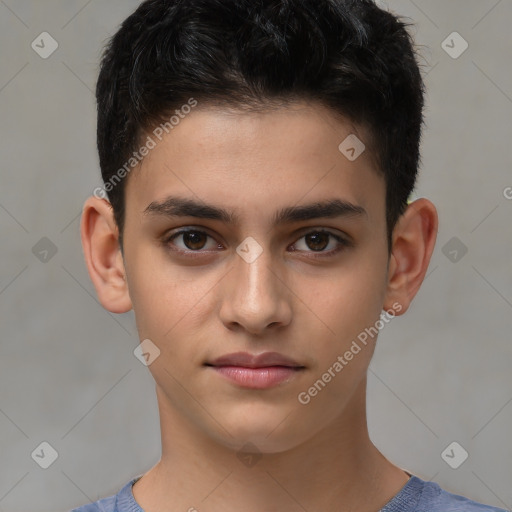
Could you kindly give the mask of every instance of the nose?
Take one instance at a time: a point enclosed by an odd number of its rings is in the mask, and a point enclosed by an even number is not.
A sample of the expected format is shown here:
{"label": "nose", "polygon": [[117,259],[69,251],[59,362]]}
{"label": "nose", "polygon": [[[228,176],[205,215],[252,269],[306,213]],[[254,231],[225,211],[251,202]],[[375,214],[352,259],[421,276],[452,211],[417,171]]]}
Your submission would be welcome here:
{"label": "nose", "polygon": [[220,317],[225,326],[230,329],[243,329],[252,334],[257,335],[265,334],[269,328],[276,328],[286,326],[291,322],[292,314],[291,297],[293,296],[285,281],[285,273],[279,271],[278,266],[273,260],[269,250],[264,250],[253,262],[247,262],[237,254],[234,259],[234,266],[223,281],[222,296],[222,304],[220,310]]}

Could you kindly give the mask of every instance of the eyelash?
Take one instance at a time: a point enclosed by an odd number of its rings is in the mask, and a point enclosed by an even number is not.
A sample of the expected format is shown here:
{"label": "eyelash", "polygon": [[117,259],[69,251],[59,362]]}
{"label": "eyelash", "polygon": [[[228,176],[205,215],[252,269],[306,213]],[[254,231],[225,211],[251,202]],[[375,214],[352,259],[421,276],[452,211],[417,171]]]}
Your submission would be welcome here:
{"label": "eyelash", "polygon": [[[332,232],[322,229],[315,229],[304,234],[297,240],[300,240],[308,235],[317,234],[326,234],[335,239],[339,244],[337,248],[326,252],[322,251],[314,252],[316,251],[305,251],[311,253],[310,257],[317,258],[327,258],[335,256],[342,250],[353,245],[351,242]],[[213,237],[207,233],[198,229],[187,229],[185,230],[181,230],[176,232],[171,235],[164,237],[163,242],[164,246],[173,252],[185,255],[188,257],[195,258],[202,257],[206,251],[202,250],[190,250],[186,251],[181,249],[170,249],[169,246],[174,239],[182,235],[190,233],[201,234],[213,239]]]}

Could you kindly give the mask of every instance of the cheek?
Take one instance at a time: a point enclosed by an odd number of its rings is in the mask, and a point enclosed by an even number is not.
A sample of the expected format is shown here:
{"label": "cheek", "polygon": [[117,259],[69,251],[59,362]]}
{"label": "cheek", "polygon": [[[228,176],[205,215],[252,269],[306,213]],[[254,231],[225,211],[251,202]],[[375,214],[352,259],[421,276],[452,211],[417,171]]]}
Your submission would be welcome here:
{"label": "cheek", "polygon": [[[326,341],[332,340],[338,349],[348,344],[366,328],[372,325],[378,320],[382,309],[385,292],[385,266],[379,263],[379,258],[375,255],[368,258],[352,258],[346,265],[330,271],[324,275],[309,279],[297,279],[293,289],[306,306],[301,314],[305,314],[310,318],[309,323],[317,329],[317,336],[322,336]],[[327,344],[327,349],[333,345]]]}
{"label": "cheek", "polygon": [[[163,261],[160,256],[139,254],[132,259],[128,281],[140,340],[149,338],[163,351],[171,355],[179,352],[194,350],[194,345],[197,335],[204,324],[205,308],[211,308],[209,301],[213,288],[218,280],[218,275],[202,273],[198,268],[179,268]],[[176,341],[184,338],[188,341],[185,345]],[[137,263],[150,260],[148,265]]]}
{"label": "cheek", "polygon": [[[203,269],[199,266],[177,266],[168,260],[164,250],[159,247],[130,247],[131,252],[127,254],[127,276],[139,333],[141,339],[150,338],[163,346],[171,344],[169,340],[187,335],[189,344],[204,327],[206,318],[210,320],[222,298],[217,296],[219,281],[225,272]],[[366,242],[366,247],[359,247],[355,254],[349,255],[337,266],[312,274],[296,272],[288,285],[297,298],[289,297],[295,304],[295,322],[309,332],[311,337],[334,341],[338,348],[348,343],[367,327],[374,324],[381,312],[385,289],[385,251],[380,249],[372,242]],[[326,348],[334,345],[327,343]],[[229,273],[224,279],[230,279]]]}

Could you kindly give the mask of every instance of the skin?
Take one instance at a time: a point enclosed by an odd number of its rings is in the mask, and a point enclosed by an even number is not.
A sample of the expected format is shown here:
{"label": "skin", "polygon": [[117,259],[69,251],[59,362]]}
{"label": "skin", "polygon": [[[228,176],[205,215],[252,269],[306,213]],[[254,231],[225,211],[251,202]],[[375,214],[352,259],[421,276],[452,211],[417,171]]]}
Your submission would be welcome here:
{"label": "skin", "polygon": [[[124,313],[133,308],[140,340],[151,339],[161,353],[148,367],[155,380],[160,415],[162,459],[133,486],[134,498],[146,512],[197,511],[378,511],[406,484],[409,475],[386,459],[373,444],[368,436],[365,395],[368,368],[377,337],[373,338],[307,405],[298,402],[298,393],[308,390],[349,347],[358,334],[376,323],[382,310],[400,307],[395,316],[405,313],[424,279],[435,244],[438,222],[435,206],[424,197],[410,204],[394,230],[391,256],[386,248],[385,185],[367,150],[352,163],[338,149],[339,144],[352,132],[365,141],[364,130],[333,116],[330,111],[316,104],[298,103],[262,113],[235,113],[198,106],[172,130],[127,178],[124,257],[119,248],[117,228],[108,201],[92,197],[85,202],[80,231],[87,267],[102,305],[111,312]],[[258,390],[241,388],[203,365],[207,361],[238,350],[258,354],[272,350],[291,357],[305,367],[291,379],[272,388]],[[160,217],[142,214],[150,203],[163,200],[170,194],[220,206],[237,213],[241,221],[232,227],[219,220]],[[328,219],[320,218],[273,227],[270,218],[279,209],[336,198],[364,207],[366,215]],[[320,227],[353,241],[335,255],[314,258],[314,254],[327,254],[339,246],[334,238],[315,240],[304,236]],[[264,252],[254,261],[248,264],[235,250],[248,237],[254,237]],[[164,236],[186,227],[200,229],[210,235],[190,242],[183,235],[164,245]],[[250,463],[240,455],[244,450],[258,457]],[[179,256],[172,248],[189,252]]]}

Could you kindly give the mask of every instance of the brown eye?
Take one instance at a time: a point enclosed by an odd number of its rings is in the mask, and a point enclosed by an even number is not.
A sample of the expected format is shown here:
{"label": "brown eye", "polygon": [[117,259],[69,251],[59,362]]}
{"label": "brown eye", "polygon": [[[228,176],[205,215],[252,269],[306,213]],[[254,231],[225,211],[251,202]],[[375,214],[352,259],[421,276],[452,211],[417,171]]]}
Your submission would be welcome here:
{"label": "brown eye", "polygon": [[[197,230],[181,230],[167,237],[164,241],[164,244],[176,251],[185,253],[187,252],[204,252],[203,249],[208,249],[207,244],[209,239],[213,240],[213,238],[205,232]],[[214,243],[209,249],[215,249],[218,245]],[[177,243],[181,237],[181,243]]]}
{"label": "brown eye", "polygon": [[[192,258],[206,256],[213,250],[223,249],[222,245],[218,244],[213,237],[206,232],[196,229],[183,229],[169,235],[162,240],[164,245],[170,250],[177,254]],[[303,235],[296,243],[292,245],[292,252],[298,252],[307,254],[311,257],[320,258],[333,257],[345,248],[352,247],[352,243],[340,236],[332,232],[320,229],[317,229]],[[208,247],[209,238],[211,245]]]}
{"label": "brown eye", "polygon": [[321,251],[325,249],[328,245],[329,241],[332,236],[328,233],[324,232],[319,232],[317,233],[312,233],[305,236],[306,242],[309,248],[315,251]]}
{"label": "brown eye", "polygon": [[302,252],[309,255],[311,257],[318,258],[331,257],[336,255],[345,248],[352,247],[352,243],[340,236],[332,232],[319,229],[320,230],[311,231],[300,238],[292,247],[294,252]]}
{"label": "brown eye", "polygon": [[184,243],[187,248],[193,250],[198,250],[203,248],[206,242],[207,235],[203,233],[199,232],[195,232],[191,231],[192,232],[186,232],[182,234]]}

